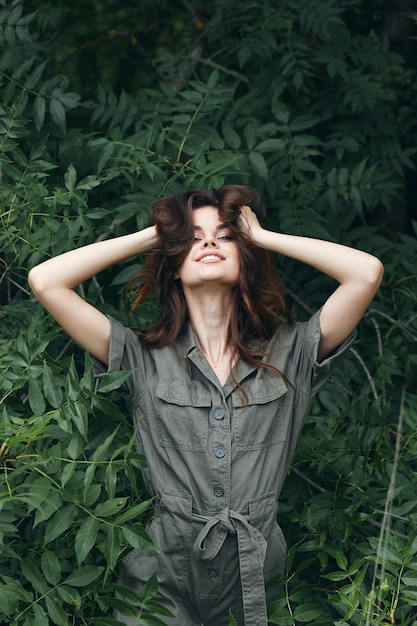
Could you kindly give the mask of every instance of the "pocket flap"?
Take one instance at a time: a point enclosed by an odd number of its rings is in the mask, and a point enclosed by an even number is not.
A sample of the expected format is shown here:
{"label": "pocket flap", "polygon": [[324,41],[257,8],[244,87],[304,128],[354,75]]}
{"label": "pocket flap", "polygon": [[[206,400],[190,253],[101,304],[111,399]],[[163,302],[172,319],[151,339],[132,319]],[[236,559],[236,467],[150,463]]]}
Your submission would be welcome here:
{"label": "pocket flap", "polygon": [[283,378],[274,374],[272,375],[268,372],[267,374],[263,373],[254,380],[250,385],[244,386],[244,390],[247,395],[247,399],[240,393],[235,393],[233,396],[233,403],[236,408],[243,407],[248,405],[265,404],[273,401],[281,397],[287,392],[287,386]]}
{"label": "pocket flap", "polygon": [[211,407],[211,396],[203,384],[197,381],[188,381],[179,379],[168,382],[160,382],[157,387],[155,394],[158,398],[166,402],[182,406],[207,407]]}

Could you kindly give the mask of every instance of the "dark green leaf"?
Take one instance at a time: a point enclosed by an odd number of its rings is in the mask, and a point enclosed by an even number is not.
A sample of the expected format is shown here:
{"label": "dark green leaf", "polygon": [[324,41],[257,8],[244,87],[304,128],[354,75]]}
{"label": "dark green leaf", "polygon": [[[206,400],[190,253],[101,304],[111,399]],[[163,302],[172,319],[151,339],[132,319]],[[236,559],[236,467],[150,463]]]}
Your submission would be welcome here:
{"label": "dark green leaf", "polygon": [[53,408],[59,408],[63,401],[63,396],[61,388],[52,371],[44,360],[43,377],[43,389],[45,397]]}
{"label": "dark green leaf", "polygon": [[[75,553],[77,557],[77,562],[79,566],[83,563],[85,559],[90,552],[94,545],[96,540],[99,528],[99,521],[92,517],[89,517],[82,522],[75,538]],[[67,579],[66,583],[70,584]]]}
{"label": "dark green leaf", "polygon": [[50,110],[52,119],[59,129],[64,133],[66,132],[66,120],[65,111],[63,106],[61,102],[55,98],[50,99]]}
{"label": "dark green leaf", "polygon": [[66,585],[74,587],[86,587],[96,580],[100,576],[104,569],[103,567],[99,566],[86,565],[80,568],[76,569],[69,575],[65,581]]}
{"label": "dark green leaf", "polygon": [[55,553],[51,550],[47,549],[48,550],[43,550],[41,557],[42,572],[48,582],[53,585],[57,585],[59,583],[61,576],[61,564],[59,559]]}
{"label": "dark green leaf", "polygon": [[29,403],[30,407],[34,414],[40,415],[44,413],[46,409],[46,405],[42,390],[41,385],[38,379],[30,375],[28,382],[28,395]]}
{"label": "dark green leaf", "polygon": [[251,151],[249,154],[249,160],[253,168],[255,174],[266,180],[268,175],[268,168],[263,155],[256,151]]}
{"label": "dark green leaf", "polygon": [[107,374],[105,377],[100,383],[99,388],[100,393],[107,393],[122,386],[123,383],[131,376],[132,372],[130,371],[117,371]]}

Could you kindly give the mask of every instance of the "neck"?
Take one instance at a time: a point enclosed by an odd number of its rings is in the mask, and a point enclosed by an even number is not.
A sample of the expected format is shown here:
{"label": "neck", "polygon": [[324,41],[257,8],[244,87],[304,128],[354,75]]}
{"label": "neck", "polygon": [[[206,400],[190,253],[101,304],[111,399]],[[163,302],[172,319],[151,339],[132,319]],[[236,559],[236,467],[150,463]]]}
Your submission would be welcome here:
{"label": "neck", "polygon": [[211,365],[215,369],[222,368],[223,372],[230,372],[234,355],[232,347],[228,343],[227,339],[230,317],[232,299],[232,295],[230,291],[226,293],[204,293],[198,296],[193,289],[192,294],[186,294],[187,305],[191,324],[199,347]]}

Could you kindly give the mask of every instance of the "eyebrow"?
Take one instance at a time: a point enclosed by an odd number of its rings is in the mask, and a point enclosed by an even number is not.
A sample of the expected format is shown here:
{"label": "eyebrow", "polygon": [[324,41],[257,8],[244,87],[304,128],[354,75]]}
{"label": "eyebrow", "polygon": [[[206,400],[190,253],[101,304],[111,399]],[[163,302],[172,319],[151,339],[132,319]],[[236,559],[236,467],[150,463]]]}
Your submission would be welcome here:
{"label": "eyebrow", "polygon": [[[230,226],[226,224],[220,224],[218,225],[217,225],[215,230],[218,231],[222,230],[226,228],[230,228]],[[194,230],[199,231],[203,231],[203,227],[199,225],[194,225]]]}

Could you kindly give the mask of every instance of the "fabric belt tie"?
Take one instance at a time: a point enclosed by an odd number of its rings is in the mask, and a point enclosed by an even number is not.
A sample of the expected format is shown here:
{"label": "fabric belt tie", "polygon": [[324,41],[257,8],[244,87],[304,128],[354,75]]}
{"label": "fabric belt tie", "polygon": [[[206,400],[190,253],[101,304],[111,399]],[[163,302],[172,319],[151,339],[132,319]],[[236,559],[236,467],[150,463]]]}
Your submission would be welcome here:
{"label": "fabric belt tie", "polygon": [[228,535],[237,535],[242,594],[245,622],[246,626],[267,626],[267,616],[263,567],[266,553],[267,543],[260,531],[250,524],[242,514],[232,510],[225,509],[213,516],[206,516],[193,513],[193,519],[205,524],[194,542],[193,551],[194,555],[204,561],[210,561],[216,557],[224,543]]}

